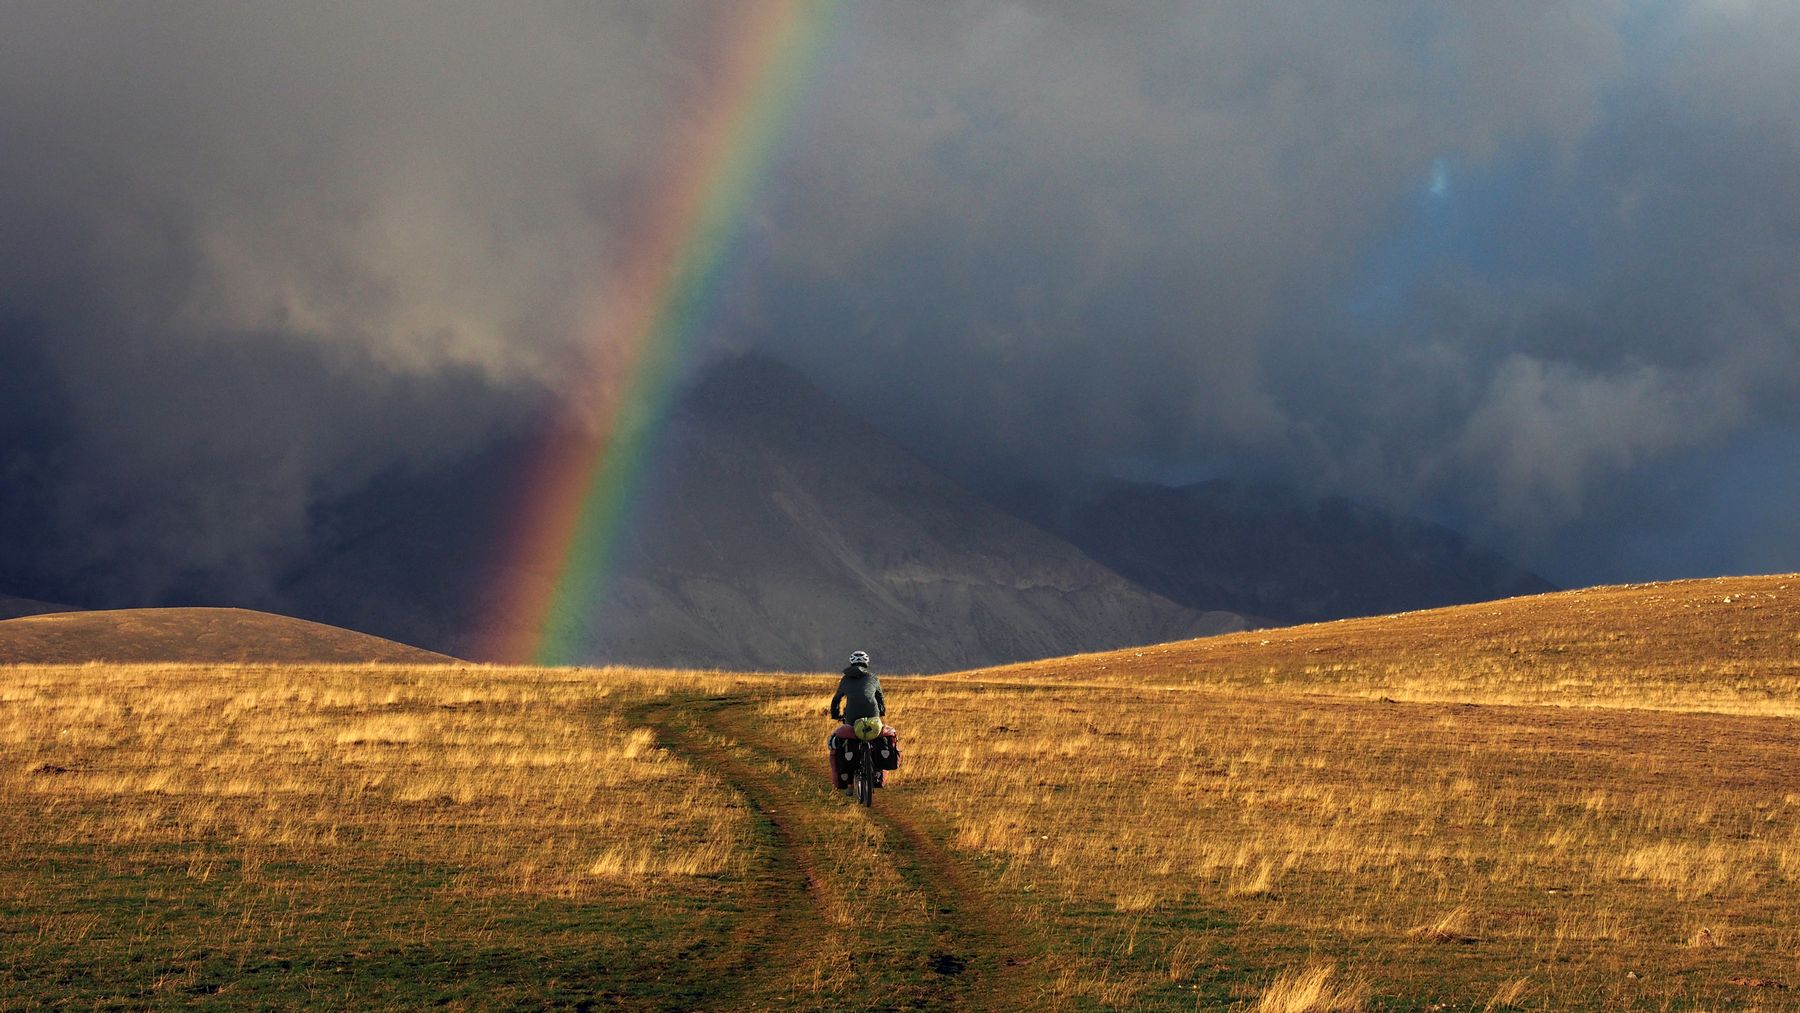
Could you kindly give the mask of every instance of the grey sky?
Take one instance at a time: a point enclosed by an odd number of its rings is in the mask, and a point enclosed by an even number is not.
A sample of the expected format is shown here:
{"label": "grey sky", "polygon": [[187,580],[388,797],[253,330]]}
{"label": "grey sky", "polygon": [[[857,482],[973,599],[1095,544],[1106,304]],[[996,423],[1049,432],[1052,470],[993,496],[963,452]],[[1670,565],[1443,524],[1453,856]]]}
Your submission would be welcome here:
{"label": "grey sky", "polygon": [[[766,349],[795,361],[924,450],[1047,466],[1178,474],[1255,471],[1452,520],[1561,581],[1800,567],[1800,539],[1742,483],[1793,489],[1800,371],[1800,11],[1788,3],[844,4],[751,218],[704,347]],[[147,594],[179,583],[179,570],[270,569],[305,538],[310,506],[387,468],[452,454],[523,418],[589,354],[580,323],[628,250],[624,225],[664,169],[657,158],[707,93],[732,4],[372,5],[7,3],[0,10],[0,363],[38,392],[3,409],[15,482],[37,482],[87,564],[126,567]]]}

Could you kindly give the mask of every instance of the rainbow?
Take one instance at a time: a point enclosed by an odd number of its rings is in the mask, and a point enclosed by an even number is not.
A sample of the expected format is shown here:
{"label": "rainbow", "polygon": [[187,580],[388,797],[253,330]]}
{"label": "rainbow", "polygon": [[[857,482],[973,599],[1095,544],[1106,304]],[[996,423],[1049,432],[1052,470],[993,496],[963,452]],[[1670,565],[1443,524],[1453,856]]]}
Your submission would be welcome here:
{"label": "rainbow", "polygon": [[713,93],[698,106],[699,118],[675,145],[598,312],[582,329],[593,367],[570,404],[571,415],[546,438],[526,476],[524,505],[502,558],[500,585],[482,653],[491,658],[515,663],[564,664],[579,660],[581,630],[607,582],[632,495],[653,452],[687,353],[728,267],[728,253],[765,175],[805,74],[820,48],[835,6],[832,0],[734,0]]}

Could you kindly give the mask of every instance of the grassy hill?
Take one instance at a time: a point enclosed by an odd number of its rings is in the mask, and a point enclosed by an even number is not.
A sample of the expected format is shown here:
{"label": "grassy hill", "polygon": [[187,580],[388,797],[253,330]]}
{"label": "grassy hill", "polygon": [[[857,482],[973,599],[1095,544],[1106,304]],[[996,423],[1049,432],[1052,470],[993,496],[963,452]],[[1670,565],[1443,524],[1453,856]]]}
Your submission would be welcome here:
{"label": "grassy hill", "polygon": [[451,663],[456,659],[361,633],[274,614],[234,608],[159,608],[73,612],[27,616],[0,621],[0,663],[189,662],[322,663],[326,662]]}
{"label": "grassy hill", "polygon": [[79,611],[76,607],[0,594],[0,620],[49,613]]}
{"label": "grassy hill", "polygon": [[1604,588],[887,683],[905,765],[868,811],[827,790],[819,751],[832,679],[682,672],[407,665],[11,666],[0,677],[0,1006],[33,1004],[580,1005],[633,1008],[1350,1009],[1782,1008],[1800,983],[1800,728],[1800,575]]}

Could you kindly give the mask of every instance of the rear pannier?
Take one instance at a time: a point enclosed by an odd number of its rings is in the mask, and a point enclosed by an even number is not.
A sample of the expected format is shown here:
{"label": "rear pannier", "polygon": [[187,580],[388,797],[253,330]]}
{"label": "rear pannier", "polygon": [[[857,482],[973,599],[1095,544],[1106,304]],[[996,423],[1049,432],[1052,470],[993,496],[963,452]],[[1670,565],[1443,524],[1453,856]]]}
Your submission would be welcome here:
{"label": "rear pannier", "polygon": [[899,762],[899,750],[897,744],[897,735],[891,732],[887,732],[881,737],[870,744],[874,752],[874,763],[877,769],[884,770],[896,770]]}
{"label": "rear pannier", "polygon": [[[826,743],[834,782],[839,788],[849,787],[852,780],[852,773],[856,760],[859,741],[853,737],[841,737],[836,734],[829,736]],[[889,728],[877,739],[870,743],[875,768],[882,771],[897,770],[900,756],[896,733]]]}

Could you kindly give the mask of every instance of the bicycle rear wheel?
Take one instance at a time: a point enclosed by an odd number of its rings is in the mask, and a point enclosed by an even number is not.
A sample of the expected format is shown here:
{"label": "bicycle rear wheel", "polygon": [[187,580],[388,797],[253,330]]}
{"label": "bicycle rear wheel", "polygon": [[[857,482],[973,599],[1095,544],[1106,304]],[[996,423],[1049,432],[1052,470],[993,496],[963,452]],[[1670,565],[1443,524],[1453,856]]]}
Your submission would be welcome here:
{"label": "bicycle rear wheel", "polygon": [[857,802],[864,806],[871,806],[875,779],[872,762],[867,753],[866,744],[854,777],[855,783],[855,794]]}

